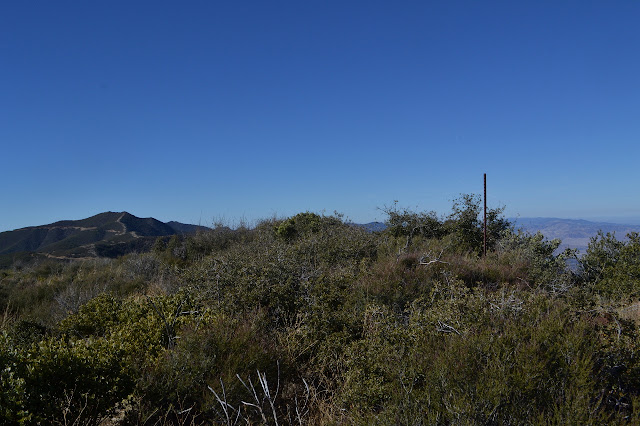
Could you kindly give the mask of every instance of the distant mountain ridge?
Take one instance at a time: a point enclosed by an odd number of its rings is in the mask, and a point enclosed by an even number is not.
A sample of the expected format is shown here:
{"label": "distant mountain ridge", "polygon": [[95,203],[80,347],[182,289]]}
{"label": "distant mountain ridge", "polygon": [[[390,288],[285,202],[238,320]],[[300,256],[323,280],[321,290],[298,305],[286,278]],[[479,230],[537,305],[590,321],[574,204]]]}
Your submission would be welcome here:
{"label": "distant mountain ridge", "polygon": [[50,257],[64,258],[113,257],[133,251],[145,251],[149,249],[157,237],[194,233],[206,227],[179,223],[174,221],[165,223],[153,218],[139,218],[127,212],[105,212],[80,220],[63,220],[51,224],[28,227],[0,233],[0,256],[26,252],[40,253]]}
{"label": "distant mountain ridge", "polygon": [[380,232],[384,231],[387,227],[388,226],[384,223],[375,221],[377,222],[371,222],[364,224],[358,224],[356,225],[363,228],[369,232]]}
{"label": "distant mountain ridge", "polygon": [[210,229],[209,228],[199,225],[186,224],[174,221],[171,221],[166,223],[168,225],[178,234],[192,234],[202,230]]}

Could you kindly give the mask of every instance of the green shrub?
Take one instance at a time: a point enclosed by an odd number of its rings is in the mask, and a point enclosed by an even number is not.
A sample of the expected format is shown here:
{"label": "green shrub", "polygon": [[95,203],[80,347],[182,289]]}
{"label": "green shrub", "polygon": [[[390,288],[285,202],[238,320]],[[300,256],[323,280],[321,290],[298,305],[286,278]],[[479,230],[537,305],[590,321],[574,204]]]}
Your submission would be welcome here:
{"label": "green shrub", "polygon": [[20,424],[25,423],[32,419],[32,414],[28,412],[29,405],[27,401],[27,393],[25,376],[25,364],[23,356],[15,346],[6,332],[2,331],[0,334],[0,421],[4,424]]}
{"label": "green shrub", "polygon": [[68,340],[63,337],[59,339],[46,339],[27,352],[27,373],[25,377],[25,387],[27,391],[27,408],[37,422],[51,423],[60,422],[71,422],[95,424],[107,415],[115,406],[132,392],[134,383],[130,366],[126,363],[125,350],[118,342],[101,338],[77,340]]}
{"label": "green shrub", "polygon": [[342,392],[344,402],[370,421],[393,423],[403,420],[409,423],[437,422],[442,423],[526,423],[534,419],[557,419],[564,423],[591,423],[599,421],[598,383],[595,378],[597,335],[588,324],[567,314],[566,305],[550,304],[540,297],[500,306],[483,296],[473,294],[461,288],[458,294],[447,291],[438,296],[439,290],[434,291],[434,299],[416,304],[408,318],[408,322],[379,306],[371,306],[365,315],[365,338],[351,346],[347,359],[348,368]]}
{"label": "green shrub", "polygon": [[[392,207],[386,207],[382,210],[388,215],[386,222],[387,228],[386,233],[396,238],[407,239],[404,243],[403,251],[406,252],[413,248],[414,239],[418,237],[429,239],[440,239],[449,236],[447,245],[451,251],[462,253],[470,252],[476,255],[482,253],[484,242],[484,224],[481,216],[481,198],[474,194],[461,194],[453,203],[451,213],[444,219],[440,219],[435,212],[414,212],[408,209],[399,209],[395,203]],[[504,232],[511,229],[511,225],[502,215],[504,207],[487,209],[487,250],[493,250]]]}
{"label": "green shrub", "polygon": [[201,421],[207,418],[212,419],[216,418],[214,409],[217,403],[209,387],[222,394],[221,383],[225,386],[224,393],[229,399],[234,401],[245,397],[244,390],[236,377],[236,373],[243,377],[252,374],[257,370],[268,373],[269,377],[276,377],[278,373],[274,369],[279,359],[263,330],[257,329],[253,321],[232,319],[224,315],[206,315],[197,322],[181,329],[180,337],[172,349],[163,352],[156,362],[145,369],[145,374],[138,384],[138,391],[141,396],[141,412],[137,415],[150,420],[161,418],[162,411],[155,411],[159,407],[181,407],[199,413]]}
{"label": "green shrub", "polygon": [[626,241],[618,241],[612,233],[604,235],[601,231],[596,237],[592,238],[586,253],[579,261],[582,268],[582,279],[584,284],[591,287],[597,292],[607,297],[611,297],[618,300],[632,300],[640,297],[640,233],[628,233]]}

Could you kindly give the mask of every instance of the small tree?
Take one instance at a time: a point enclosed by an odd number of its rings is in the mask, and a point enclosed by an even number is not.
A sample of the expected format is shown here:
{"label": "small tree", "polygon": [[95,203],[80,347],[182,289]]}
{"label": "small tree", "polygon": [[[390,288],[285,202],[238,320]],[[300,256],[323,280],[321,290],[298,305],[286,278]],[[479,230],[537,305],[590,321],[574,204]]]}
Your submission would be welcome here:
{"label": "small tree", "polygon": [[[448,233],[455,235],[460,249],[477,253],[482,252],[484,239],[483,232],[484,225],[481,216],[482,208],[481,196],[474,194],[461,194],[458,198],[453,201],[452,210],[445,223]],[[511,228],[510,222],[502,216],[505,207],[499,207],[487,210],[487,246],[488,250],[493,250],[497,242],[505,232]]]}
{"label": "small tree", "polygon": [[[441,238],[447,235],[452,235],[455,247],[460,251],[481,253],[483,246],[483,223],[480,218],[481,208],[481,197],[474,194],[463,194],[453,201],[452,210],[445,220],[439,219],[435,211],[415,212],[405,208],[398,208],[396,200],[392,206],[381,209],[389,217],[386,221],[387,232],[394,237],[407,237],[405,248],[411,247],[413,237],[420,236],[427,238]],[[497,242],[505,232],[511,228],[511,223],[502,216],[505,207],[501,207],[487,210],[487,219],[488,249],[494,249]]]}
{"label": "small tree", "polygon": [[388,217],[385,223],[387,226],[387,232],[396,237],[407,237],[405,248],[409,248],[415,236],[421,236],[427,238],[440,238],[445,235],[445,230],[442,222],[438,217],[435,211],[421,212],[415,212],[405,208],[399,208],[396,200],[392,206],[386,206],[381,209]]}

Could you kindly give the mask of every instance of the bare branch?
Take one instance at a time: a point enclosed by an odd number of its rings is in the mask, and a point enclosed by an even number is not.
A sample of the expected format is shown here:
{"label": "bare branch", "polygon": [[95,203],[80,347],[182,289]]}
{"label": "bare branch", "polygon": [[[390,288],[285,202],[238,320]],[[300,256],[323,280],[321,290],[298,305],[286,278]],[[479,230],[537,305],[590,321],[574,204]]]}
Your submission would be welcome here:
{"label": "bare branch", "polygon": [[455,333],[458,335],[462,334],[459,332],[453,327],[441,321],[438,321],[438,324],[437,331],[447,333]]}
{"label": "bare branch", "polygon": [[[438,256],[434,258],[430,251],[429,253],[428,253],[422,256],[419,260],[419,265],[422,265],[427,266],[436,263],[449,264],[449,262],[442,261],[440,260],[445,249],[441,250],[441,251]],[[424,259],[428,259],[427,258],[432,260],[427,261]]]}

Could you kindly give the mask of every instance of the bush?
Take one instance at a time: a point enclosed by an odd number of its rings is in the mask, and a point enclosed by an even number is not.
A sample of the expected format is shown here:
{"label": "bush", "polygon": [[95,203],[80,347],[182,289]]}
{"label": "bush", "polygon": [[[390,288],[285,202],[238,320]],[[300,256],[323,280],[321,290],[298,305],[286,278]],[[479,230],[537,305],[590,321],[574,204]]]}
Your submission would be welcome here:
{"label": "bush", "polygon": [[612,233],[604,235],[601,231],[596,237],[592,238],[586,253],[579,261],[582,271],[582,280],[584,284],[592,286],[595,291],[608,297],[612,297],[618,300],[632,300],[640,296],[640,233],[628,233],[626,241],[618,241]]}
{"label": "bush", "polygon": [[525,423],[534,419],[552,419],[564,423],[591,423],[605,420],[596,413],[599,408],[598,383],[595,378],[597,335],[587,323],[568,314],[566,305],[549,303],[539,296],[501,305],[483,295],[471,293],[463,287],[457,292],[435,290],[431,300],[415,303],[406,320],[379,306],[370,306],[365,314],[365,337],[351,346],[346,361],[348,367],[341,394],[345,405],[353,407],[368,422],[391,423],[480,423],[484,424]]}
{"label": "bush", "polygon": [[[392,207],[386,207],[382,210],[388,215],[386,223],[387,227],[386,233],[396,238],[407,238],[404,247],[405,252],[411,249],[415,238],[420,236],[424,239],[441,239],[445,236],[449,236],[448,242],[451,250],[460,253],[466,253],[470,252],[476,255],[482,253],[484,242],[484,226],[483,221],[480,217],[481,211],[481,200],[478,195],[470,194],[461,194],[453,203],[451,213],[443,220],[438,218],[437,214],[433,211],[417,213],[407,209],[399,209],[395,203]],[[487,250],[493,250],[505,231],[511,230],[511,225],[502,215],[504,207],[487,210]]]}
{"label": "bush", "polygon": [[236,378],[236,374],[244,377],[258,370],[268,373],[269,377],[275,377],[278,373],[273,370],[279,357],[273,350],[264,331],[256,328],[255,324],[247,319],[238,320],[222,315],[205,315],[200,321],[183,328],[175,346],[170,351],[164,351],[154,364],[147,367],[145,377],[137,384],[141,400],[138,417],[150,420],[160,419],[164,413],[156,408],[179,407],[183,410],[190,409],[195,413],[199,413],[200,421],[216,418],[215,409],[217,402],[209,387],[222,394],[221,383],[225,386],[224,393],[231,402],[245,397],[244,390]]}
{"label": "bush", "polygon": [[0,334],[0,419],[4,424],[16,424],[25,423],[32,419],[32,415],[28,411],[26,383],[24,376],[25,374],[25,365],[24,360],[19,351],[14,345],[7,333],[3,331]]}
{"label": "bush", "polygon": [[96,424],[113,410],[115,406],[133,391],[134,381],[131,368],[126,362],[125,351],[118,341],[103,339],[68,340],[63,337],[59,339],[47,339],[34,346],[27,352],[25,382],[25,389],[27,389],[26,406],[34,421],[48,423],[74,423]]}

